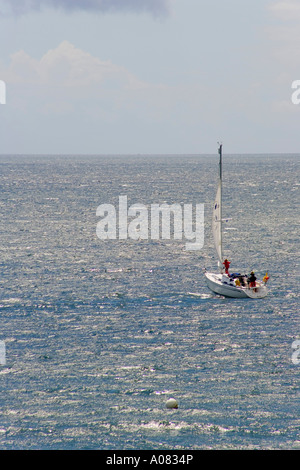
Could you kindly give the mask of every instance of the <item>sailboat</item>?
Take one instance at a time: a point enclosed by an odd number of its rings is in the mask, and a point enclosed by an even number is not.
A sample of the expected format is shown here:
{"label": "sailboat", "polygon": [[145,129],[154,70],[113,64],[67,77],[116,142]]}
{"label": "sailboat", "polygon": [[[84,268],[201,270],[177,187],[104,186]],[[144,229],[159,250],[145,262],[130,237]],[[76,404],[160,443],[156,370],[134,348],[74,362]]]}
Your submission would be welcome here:
{"label": "sailboat", "polygon": [[[219,144],[219,180],[213,208],[212,229],[215,247],[217,253],[218,261],[219,273],[209,272],[205,269],[205,274],[207,285],[213,292],[227,297],[244,298],[263,298],[269,293],[266,285],[268,278],[268,273],[262,281],[257,281],[255,277],[249,278],[244,274],[236,273],[229,275],[229,265],[228,260],[224,260],[223,256],[222,237],[222,224],[229,219],[222,219],[222,144]],[[252,276],[255,276],[252,271]]]}

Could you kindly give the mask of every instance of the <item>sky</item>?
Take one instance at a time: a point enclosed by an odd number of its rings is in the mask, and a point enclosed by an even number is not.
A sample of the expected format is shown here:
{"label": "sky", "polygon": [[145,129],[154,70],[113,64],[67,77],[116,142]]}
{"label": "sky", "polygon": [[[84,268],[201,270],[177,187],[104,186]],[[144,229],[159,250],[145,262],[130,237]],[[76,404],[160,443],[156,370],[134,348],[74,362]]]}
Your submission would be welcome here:
{"label": "sky", "polygon": [[292,102],[292,83],[300,78],[300,0],[12,0],[0,0],[0,80],[6,84],[6,103],[0,105],[0,154],[215,154],[218,140],[223,142],[224,153],[300,153],[300,105]]}

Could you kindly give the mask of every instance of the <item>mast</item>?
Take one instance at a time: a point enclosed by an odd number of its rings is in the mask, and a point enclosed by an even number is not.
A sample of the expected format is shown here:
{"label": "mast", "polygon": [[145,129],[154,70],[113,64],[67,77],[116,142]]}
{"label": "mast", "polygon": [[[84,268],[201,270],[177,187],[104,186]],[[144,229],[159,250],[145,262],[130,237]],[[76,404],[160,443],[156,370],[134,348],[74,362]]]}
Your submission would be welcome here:
{"label": "mast", "polygon": [[215,247],[217,253],[218,259],[218,266],[221,272],[223,267],[222,262],[223,264],[222,243],[222,207],[221,209],[222,201],[222,144],[219,144],[218,152],[220,156],[219,165],[219,178],[217,190],[214,202],[212,218],[212,229]]}
{"label": "mast", "polygon": [[[219,231],[219,238],[220,250],[221,264],[223,260],[222,245],[222,144],[219,143],[219,147],[218,152],[220,157],[219,160],[219,188],[220,192],[219,201],[220,206],[219,213],[219,222],[220,226]],[[220,267],[222,270],[222,266],[220,263]]]}

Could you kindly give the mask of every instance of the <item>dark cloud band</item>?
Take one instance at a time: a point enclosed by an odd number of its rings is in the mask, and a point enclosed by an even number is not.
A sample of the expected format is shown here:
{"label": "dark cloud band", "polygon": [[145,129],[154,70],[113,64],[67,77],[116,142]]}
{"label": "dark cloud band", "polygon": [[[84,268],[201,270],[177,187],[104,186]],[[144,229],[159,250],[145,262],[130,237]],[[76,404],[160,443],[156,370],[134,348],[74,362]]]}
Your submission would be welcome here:
{"label": "dark cloud band", "polygon": [[50,7],[63,9],[70,12],[78,10],[100,12],[133,12],[140,13],[145,12],[150,13],[156,16],[167,15],[169,11],[169,4],[170,0],[12,0],[2,0],[3,3],[10,8],[11,12],[17,15],[21,15],[33,11],[38,11],[43,9],[43,7]]}

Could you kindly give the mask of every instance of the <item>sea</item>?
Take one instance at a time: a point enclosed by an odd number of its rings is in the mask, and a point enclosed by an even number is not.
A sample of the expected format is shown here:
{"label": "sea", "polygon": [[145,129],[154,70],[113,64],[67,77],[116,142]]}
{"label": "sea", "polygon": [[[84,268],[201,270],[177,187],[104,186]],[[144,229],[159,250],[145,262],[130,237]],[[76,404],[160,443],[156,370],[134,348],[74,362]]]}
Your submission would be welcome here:
{"label": "sea", "polygon": [[[206,285],[203,269],[218,270],[211,229],[212,208],[218,181],[218,155],[0,155],[1,215],[0,340],[2,349],[0,365],[0,450],[7,450],[261,450],[300,449],[299,384],[300,359],[299,290],[299,154],[223,155],[223,215],[229,219],[223,228],[224,255],[231,261],[231,271],[249,274],[252,269],[259,280],[268,272],[268,297],[261,299],[234,299],[215,295]],[[204,204],[204,244],[199,250],[187,250],[185,239],[168,239],[98,238],[96,231],[99,220],[98,205],[108,204],[118,209],[119,196],[127,196],[128,205],[175,204]],[[178,402],[178,409],[168,409],[165,404],[172,397]]]}

